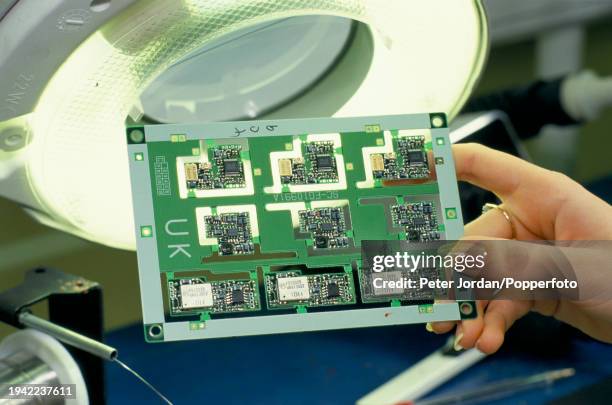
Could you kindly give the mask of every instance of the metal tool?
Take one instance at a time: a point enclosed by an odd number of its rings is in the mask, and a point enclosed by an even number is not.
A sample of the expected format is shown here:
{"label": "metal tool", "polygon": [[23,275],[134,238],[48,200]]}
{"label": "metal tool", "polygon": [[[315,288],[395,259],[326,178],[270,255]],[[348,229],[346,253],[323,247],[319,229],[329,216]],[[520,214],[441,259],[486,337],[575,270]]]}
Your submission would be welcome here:
{"label": "metal tool", "polygon": [[116,359],[118,355],[118,351],[112,347],[71,330],[58,325],[38,317],[28,312],[24,312],[19,315],[19,322],[25,326],[45,333],[55,338],[64,343],[106,360],[112,361]]}

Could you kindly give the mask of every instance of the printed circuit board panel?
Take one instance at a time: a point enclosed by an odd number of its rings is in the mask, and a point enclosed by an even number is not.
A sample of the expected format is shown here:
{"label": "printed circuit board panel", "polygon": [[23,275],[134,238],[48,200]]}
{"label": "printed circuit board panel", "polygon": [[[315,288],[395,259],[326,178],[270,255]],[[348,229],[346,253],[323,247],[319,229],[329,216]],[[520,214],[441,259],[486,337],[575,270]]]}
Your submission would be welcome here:
{"label": "printed circuit board panel", "polygon": [[[434,303],[431,293],[372,288],[372,274],[361,266],[361,247],[364,240],[406,240],[411,243],[458,239],[462,236],[463,225],[445,114],[421,114],[392,116],[225,122],[218,123],[129,126],[127,131],[141,290],[146,339],[151,342],[399,324],[459,319],[458,303]],[[390,273],[383,276],[390,280],[400,275]]]}

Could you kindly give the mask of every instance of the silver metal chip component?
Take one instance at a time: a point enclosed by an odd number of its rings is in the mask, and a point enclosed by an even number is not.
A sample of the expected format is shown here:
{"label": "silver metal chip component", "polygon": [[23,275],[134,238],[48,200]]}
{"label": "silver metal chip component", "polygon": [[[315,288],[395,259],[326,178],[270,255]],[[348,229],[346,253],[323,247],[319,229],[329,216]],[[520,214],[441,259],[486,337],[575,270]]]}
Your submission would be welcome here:
{"label": "silver metal chip component", "polygon": [[185,284],[180,286],[181,300],[181,305],[183,309],[187,309],[207,307],[213,307],[213,300],[212,287],[210,283],[201,283],[199,284]]}
{"label": "silver metal chip component", "polygon": [[[373,291],[375,296],[399,295],[397,296],[404,294],[404,288],[401,287],[403,278],[402,272],[398,271],[392,271],[390,272],[373,273],[372,275]],[[374,283],[375,279],[380,279],[381,281]],[[393,287],[389,287],[389,283],[392,283]],[[377,288],[376,285],[382,285],[382,287]],[[398,284],[400,287],[397,287]]]}
{"label": "silver metal chip component", "polygon": [[307,276],[302,276],[298,277],[283,277],[277,279],[277,285],[280,301],[295,301],[306,300],[310,298],[309,284]]}

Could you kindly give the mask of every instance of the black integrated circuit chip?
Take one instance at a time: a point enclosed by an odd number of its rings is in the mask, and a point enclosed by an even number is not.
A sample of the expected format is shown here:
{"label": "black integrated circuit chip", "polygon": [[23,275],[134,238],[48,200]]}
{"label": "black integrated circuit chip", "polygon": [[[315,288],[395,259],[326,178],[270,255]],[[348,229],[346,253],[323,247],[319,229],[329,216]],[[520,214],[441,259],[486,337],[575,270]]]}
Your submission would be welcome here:
{"label": "black integrated circuit chip", "polygon": [[335,298],[340,296],[340,288],[337,283],[333,282],[331,282],[327,284],[327,297],[330,298]]}
{"label": "black integrated circuit chip", "polygon": [[416,166],[424,164],[426,161],[425,155],[423,151],[419,150],[408,150],[407,155],[407,161],[409,166]]}
{"label": "black integrated circuit chip", "polygon": [[206,237],[218,239],[219,253],[224,256],[246,254],[251,254],[255,251],[251,233],[250,220],[248,211],[238,213],[224,213],[216,215],[205,216],[206,233]]}
{"label": "black integrated circuit chip", "polygon": [[310,233],[313,238],[314,249],[337,248],[344,248],[349,246],[349,237],[348,239],[343,209],[339,207],[326,207],[324,208],[319,208],[299,211],[300,228],[300,232],[305,233]]}
{"label": "black integrated circuit chip", "polygon": [[245,298],[244,293],[242,289],[233,289],[235,290],[231,290],[231,297],[230,299],[231,305],[240,305],[244,304],[245,300]]}
{"label": "black integrated circuit chip", "polygon": [[334,162],[334,158],[332,156],[328,155],[317,155],[316,158],[316,165],[317,169],[322,170],[332,170],[334,165],[333,162]]}
{"label": "black integrated circuit chip", "polygon": [[236,175],[240,174],[241,170],[241,163],[236,160],[226,160],[224,161],[223,162],[223,170],[225,175]]}

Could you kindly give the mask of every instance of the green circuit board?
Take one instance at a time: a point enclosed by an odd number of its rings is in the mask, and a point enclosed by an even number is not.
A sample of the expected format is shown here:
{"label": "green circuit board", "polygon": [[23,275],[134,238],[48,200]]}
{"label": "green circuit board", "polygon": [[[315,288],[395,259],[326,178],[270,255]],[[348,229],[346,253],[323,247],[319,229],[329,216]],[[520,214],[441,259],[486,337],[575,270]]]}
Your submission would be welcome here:
{"label": "green circuit board", "polygon": [[[420,314],[432,314],[434,307],[431,292],[374,291],[369,284],[372,275],[361,267],[361,247],[364,240],[404,240],[420,242],[460,238],[463,227],[445,116],[439,113],[402,116],[262,121],[175,125],[130,126],[127,131],[146,340],[161,341],[335,328],[332,320],[348,312],[358,320],[343,327],[383,325],[373,313],[386,308],[410,308]],[[423,315],[419,318],[395,323],[430,321]],[[439,316],[449,318],[441,309]],[[309,326],[297,326],[301,320]]]}

